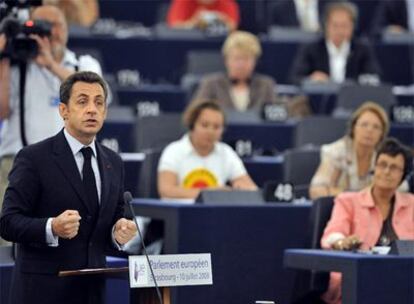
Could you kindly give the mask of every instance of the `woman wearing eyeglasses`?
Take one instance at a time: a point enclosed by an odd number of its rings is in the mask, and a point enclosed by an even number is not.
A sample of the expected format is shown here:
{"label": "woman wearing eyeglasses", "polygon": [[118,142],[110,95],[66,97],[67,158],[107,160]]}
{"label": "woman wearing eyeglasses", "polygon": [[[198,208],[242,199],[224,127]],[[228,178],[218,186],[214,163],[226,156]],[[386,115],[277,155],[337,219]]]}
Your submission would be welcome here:
{"label": "woman wearing eyeglasses", "polygon": [[388,132],[389,128],[389,121],[386,113],[382,107],[373,102],[364,102],[353,114],[349,122],[349,126],[347,134],[339,140],[321,147],[321,161],[319,166],[311,181],[309,193],[312,199],[324,196],[336,195],[344,191],[359,191],[371,183],[377,148]]}
{"label": "woman wearing eyeglasses", "polygon": [[[348,250],[359,247],[363,250],[367,250],[375,246],[389,246],[391,242],[397,239],[414,239],[414,194],[396,191],[408,173],[412,171],[412,153],[397,140],[390,138],[385,140],[379,149],[375,162],[372,184],[371,186],[359,192],[349,192],[338,195],[336,199],[330,220],[325,228],[321,243],[322,248],[338,250]],[[323,296],[323,300],[328,303],[341,303],[341,274],[332,272],[328,290]]]}

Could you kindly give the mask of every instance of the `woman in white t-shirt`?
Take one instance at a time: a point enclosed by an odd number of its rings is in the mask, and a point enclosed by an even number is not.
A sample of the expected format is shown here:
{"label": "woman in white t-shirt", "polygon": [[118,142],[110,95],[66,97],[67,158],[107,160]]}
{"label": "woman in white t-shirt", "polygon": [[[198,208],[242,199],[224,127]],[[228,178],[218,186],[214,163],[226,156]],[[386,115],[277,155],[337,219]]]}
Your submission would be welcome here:
{"label": "woman in white t-shirt", "polygon": [[254,190],[258,188],[248,174],[241,160],[230,146],[220,141],[224,129],[225,119],[224,113],[218,104],[213,101],[193,103],[184,114],[184,121],[189,130],[181,139],[168,145],[162,153],[158,167],[158,190],[161,198],[196,198],[202,188],[218,189],[229,188],[248,190]]}

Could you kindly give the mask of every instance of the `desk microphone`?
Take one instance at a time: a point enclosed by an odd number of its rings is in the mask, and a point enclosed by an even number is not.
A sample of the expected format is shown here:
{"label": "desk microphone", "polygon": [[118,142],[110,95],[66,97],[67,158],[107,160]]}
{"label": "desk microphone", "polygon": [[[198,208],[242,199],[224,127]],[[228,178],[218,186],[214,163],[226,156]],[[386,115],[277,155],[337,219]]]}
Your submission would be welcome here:
{"label": "desk microphone", "polygon": [[133,209],[131,202],[133,198],[130,192],[126,191],[123,196],[125,204],[128,205],[130,211],[132,215],[138,231],[141,242],[142,248],[143,248],[143,252],[147,260],[154,283],[158,298],[160,304],[163,304],[162,296],[161,295],[160,290],[157,283],[156,278],[153,271],[147,252],[146,248],[141,231],[138,224],[136,217],[136,215]]}

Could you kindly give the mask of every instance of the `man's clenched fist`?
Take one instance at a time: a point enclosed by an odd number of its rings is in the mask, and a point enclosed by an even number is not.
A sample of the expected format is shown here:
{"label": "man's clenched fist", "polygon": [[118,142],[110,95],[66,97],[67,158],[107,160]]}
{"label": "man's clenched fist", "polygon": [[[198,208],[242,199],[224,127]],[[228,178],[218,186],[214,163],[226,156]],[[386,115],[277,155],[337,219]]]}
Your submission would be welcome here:
{"label": "man's clenched fist", "polygon": [[122,245],[126,243],[135,236],[137,232],[137,228],[134,222],[130,220],[124,219],[126,218],[121,218],[116,222],[114,231],[114,235],[115,239],[118,243]]}
{"label": "man's clenched fist", "polygon": [[81,218],[77,210],[66,210],[57,217],[53,218],[52,223],[52,231],[55,236],[66,239],[71,239],[75,237],[78,233]]}

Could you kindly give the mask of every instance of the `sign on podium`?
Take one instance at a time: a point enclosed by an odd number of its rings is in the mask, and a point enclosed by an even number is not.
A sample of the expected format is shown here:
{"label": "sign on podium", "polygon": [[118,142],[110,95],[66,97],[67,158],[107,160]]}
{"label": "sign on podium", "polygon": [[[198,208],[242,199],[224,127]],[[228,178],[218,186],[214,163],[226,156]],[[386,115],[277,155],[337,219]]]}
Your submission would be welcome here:
{"label": "sign on podium", "polygon": [[[157,284],[161,287],[201,285],[213,285],[211,258],[211,254],[207,253],[201,254],[185,254],[163,255],[150,255],[149,260],[152,267]],[[154,287],[155,285],[148,262],[145,256],[129,256],[129,275],[131,288],[139,288]]]}

